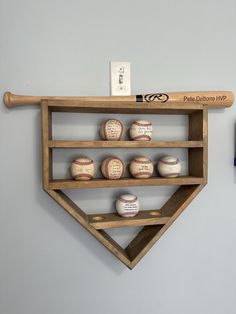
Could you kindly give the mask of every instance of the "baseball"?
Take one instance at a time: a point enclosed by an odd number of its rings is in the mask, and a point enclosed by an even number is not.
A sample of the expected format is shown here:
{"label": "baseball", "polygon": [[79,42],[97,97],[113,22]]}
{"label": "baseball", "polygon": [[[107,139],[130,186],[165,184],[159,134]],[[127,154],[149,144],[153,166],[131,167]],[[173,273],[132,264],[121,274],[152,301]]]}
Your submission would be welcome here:
{"label": "baseball", "polygon": [[100,128],[100,135],[103,140],[110,140],[117,141],[121,139],[123,132],[123,126],[121,122],[119,120],[115,119],[110,119],[103,122]]}
{"label": "baseball", "polygon": [[74,180],[80,180],[84,181],[85,180],[89,180],[93,179],[95,171],[95,166],[93,160],[89,159],[91,158],[84,157],[80,157],[72,161],[71,168],[71,173]]}
{"label": "baseball", "polygon": [[101,171],[104,177],[108,179],[120,179],[122,176],[123,178],[125,167],[123,162],[120,158],[113,156],[107,158],[102,162]]}
{"label": "baseball", "polygon": [[178,177],[181,171],[181,166],[180,162],[178,158],[174,156],[170,156],[169,155],[162,157],[159,161],[157,165],[157,169],[160,175],[160,176],[165,177],[170,177],[168,178],[174,177]]}
{"label": "baseball", "polygon": [[141,141],[150,141],[151,139],[153,130],[152,123],[146,120],[138,120],[133,122],[129,131],[130,136],[132,140]]}
{"label": "baseball", "polygon": [[139,203],[138,199],[135,195],[129,194],[122,194],[124,195],[120,195],[116,201],[116,204],[115,204],[118,214],[123,217],[133,217],[138,214],[139,210]]}
{"label": "baseball", "polygon": [[129,169],[132,176],[136,178],[148,178],[152,176],[153,172],[153,165],[152,161],[148,158],[144,156],[138,156],[132,160],[129,166]]}

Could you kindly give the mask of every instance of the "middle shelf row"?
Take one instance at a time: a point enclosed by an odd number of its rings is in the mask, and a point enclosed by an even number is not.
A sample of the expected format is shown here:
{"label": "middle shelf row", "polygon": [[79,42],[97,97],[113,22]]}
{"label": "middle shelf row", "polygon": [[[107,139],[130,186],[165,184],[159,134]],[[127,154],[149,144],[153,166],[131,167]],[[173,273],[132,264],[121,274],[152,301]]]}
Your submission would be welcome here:
{"label": "middle shelf row", "polygon": [[[178,175],[183,176],[204,177],[204,168],[205,162],[203,162],[207,157],[207,151],[204,145],[203,147],[187,147],[176,148],[172,147],[164,148],[146,148],[145,151],[138,148],[130,149],[121,149],[115,150],[111,147],[106,149],[98,148],[90,148],[72,149],[64,148],[56,149],[51,147],[46,148],[50,156],[50,159],[52,178],[57,179],[72,179],[71,167],[73,160],[76,164],[78,158],[85,158],[93,164],[89,170],[86,166],[85,171],[92,175],[94,179],[108,178],[102,169],[108,159],[109,172],[112,175],[107,179],[131,178],[136,177],[132,172],[131,166],[132,164],[136,165],[136,159],[142,156],[149,164],[145,165],[143,161],[140,161],[140,171],[151,170],[147,168],[153,168],[152,173],[145,178],[152,177],[165,176],[160,173],[158,166],[161,160],[166,156],[171,156],[179,161],[181,167],[178,171]],[[115,161],[111,160],[113,156]],[[82,169],[76,169],[76,171],[80,170]]]}

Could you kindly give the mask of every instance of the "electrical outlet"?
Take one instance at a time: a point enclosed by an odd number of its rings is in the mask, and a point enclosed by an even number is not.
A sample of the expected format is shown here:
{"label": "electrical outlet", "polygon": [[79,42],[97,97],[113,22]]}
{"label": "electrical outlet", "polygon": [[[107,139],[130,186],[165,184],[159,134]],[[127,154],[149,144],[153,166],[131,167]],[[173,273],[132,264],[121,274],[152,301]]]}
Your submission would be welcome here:
{"label": "electrical outlet", "polygon": [[110,83],[111,95],[115,96],[116,95],[131,95],[131,91],[130,70],[130,63],[128,62],[123,62],[111,61],[110,64]]}

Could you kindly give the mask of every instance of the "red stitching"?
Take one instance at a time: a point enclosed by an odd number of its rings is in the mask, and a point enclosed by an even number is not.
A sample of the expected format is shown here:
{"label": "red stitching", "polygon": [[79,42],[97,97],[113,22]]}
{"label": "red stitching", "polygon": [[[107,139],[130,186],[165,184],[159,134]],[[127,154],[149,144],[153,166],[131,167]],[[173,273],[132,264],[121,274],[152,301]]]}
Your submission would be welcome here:
{"label": "red stitching", "polygon": [[161,159],[160,162],[162,162],[164,164],[171,165],[175,165],[179,163],[179,159],[177,157],[176,161],[165,161]]}
{"label": "red stitching", "polygon": [[152,123],[148,122],[149,123],[141,123],[137,121],[135,121],[132,123],[138,126],[152,126]]}
{"label": "red stitching", "polygon": [[148,158],[144,161],[139,160],[135,158],[133,161],[134,162],[141,164],[152,164],[152,161],[149,159]]}
{"label": "red stitching", "polygon": [[120,196],[120,197],[117,199],[123,203],[133,203],[137,201],[137,197],[135,196],[134,195],[134,199],[130,200],[126,200]]}
{"label": "red stitching", "polygon": [[146,139],[151,140],[151,137],[148,135],[140,135],[133,137],[133,140],[135,140],[143,138],[148,138]]}
{"label": "red stitching", "polygon": [[74,160],[72,162],[73,164],[82,165],[89,165],[93,164],[93,161],[92,160],[88,161],[84,161]]}
{"label": "red stitching", "polygon": [[73,179],[77,180],[77,178],[84,177],[88,177],[86,178],[92,179],[93,177],[93,175],[86,173],[82,173],[80,174],[75,175],[74,174]]}
{"label": "red stitching", "polygon": [[135,177],[146,175],[144,176],[148,175],[146,176],[150,177],[152,176],[152,172],[149,172],[145,171],[147,172],[143,172],[139,171],[141,172],[137,172],[132,175]]}

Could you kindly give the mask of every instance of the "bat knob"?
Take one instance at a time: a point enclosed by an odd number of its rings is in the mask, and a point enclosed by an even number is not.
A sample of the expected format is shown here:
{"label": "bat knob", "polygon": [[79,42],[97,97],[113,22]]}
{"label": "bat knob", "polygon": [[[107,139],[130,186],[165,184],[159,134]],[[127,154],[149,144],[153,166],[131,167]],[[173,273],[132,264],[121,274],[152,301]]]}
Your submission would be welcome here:
{"label": "bat knob", "polygon": [[12,103],[11,105],[12,101],[11,102],[12,98],[12,93],[8,91],[6,92],[5,92],[3,97],[3,101],[6,106],[6,107],[11,108],[12,106],[11,107]]}

